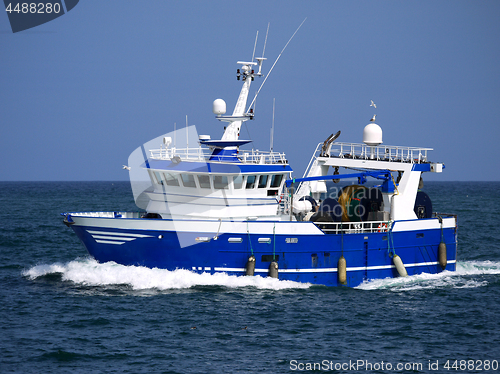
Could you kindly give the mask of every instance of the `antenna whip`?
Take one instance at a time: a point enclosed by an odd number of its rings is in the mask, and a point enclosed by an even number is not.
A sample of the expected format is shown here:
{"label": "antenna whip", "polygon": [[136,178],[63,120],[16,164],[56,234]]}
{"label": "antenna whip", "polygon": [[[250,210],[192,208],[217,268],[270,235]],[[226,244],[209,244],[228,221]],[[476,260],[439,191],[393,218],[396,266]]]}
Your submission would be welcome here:
{"label": "antenna whip", "polygon": [[267,80],[267,79],[271,73],[274,67],[280,58],[282,54],[295,35],[301,27],[306,20],[308,18],[306,17],[295,31],[282,50],[275,61],[258,90],[253,100],[250,104],[248,108],[251,108],[255,101],[263,86]]}

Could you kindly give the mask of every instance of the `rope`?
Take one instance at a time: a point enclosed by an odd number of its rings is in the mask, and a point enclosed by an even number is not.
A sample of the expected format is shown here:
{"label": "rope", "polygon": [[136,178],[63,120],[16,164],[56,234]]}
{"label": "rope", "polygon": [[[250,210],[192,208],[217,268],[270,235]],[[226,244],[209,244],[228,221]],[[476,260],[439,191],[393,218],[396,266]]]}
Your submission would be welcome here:
{"label": "rope", "polygon": [[[389,221],[388,236],[388,254],[390,258],[392,258],[396,255],[393,241],[392,228],[393,228],[392,221]],[[392,248],[391,250],[391,246],[392,244]]]}
{"label": "rope", "polygon": [[215,240],[218,240],[220,230],[222,221],[220,217],[219,219],[219,225],[216,236],[212,238]]}
{"label": "rope", "polygon": [[252,257],[254,255],[253,250],[251,243],[251,240],[249,230],[249,223],[247,219],[247,228],[248,240],[250,247]]}
{"label": "rope", "polygon": [[444,238],[443,225],[443,221],[441,216],[438,216],[439,222],[440,222],[441,230],[441,242],[444,242]]}
{"label": "rope", "polygon": [[396,182],[394,181],[394,177],[392,173],[390,174],[394,185],[395,191],[396,189],[396,194],[394,195],[399,195],[399,193]]}
{"label": "rope", "polygon": [[343,241],[344,231],[342,226],[341,228],[341,255],[343,258],[344,244],[344,239]]}

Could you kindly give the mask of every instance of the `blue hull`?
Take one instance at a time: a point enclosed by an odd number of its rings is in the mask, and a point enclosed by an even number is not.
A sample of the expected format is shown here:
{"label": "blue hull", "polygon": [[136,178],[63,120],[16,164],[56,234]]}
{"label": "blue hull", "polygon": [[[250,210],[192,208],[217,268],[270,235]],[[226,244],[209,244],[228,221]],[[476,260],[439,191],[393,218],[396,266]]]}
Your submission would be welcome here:
{"label": "blue hull", "polygon": [[[398,273],[389,254],[389,247],[401,258],[409,275],[424,273],[436,274],[445,270],[455,271],[457,245],[455,228],[445,228],[442,233],[447,247],[447,265],[444,270],[438,263],[438,246],[441,241],[441,229],[430,229],[414,231],[313,235],[297,235],[292,241],[289,235],[268,235],[268,240],[262,243],[263,235],[249,234],[222,234],[214,240],[214,233],[202,232],[189,232],[185,233],[172,231],[120,229],[113,228],[72,225],[72,227],[91,255],[99,262],[113,261],[120,264],[172,270],[185,269],[201,273],[225,272],[232,275],[245,275],[245,266],[250,255],[254,255],[256,259],[255,275],[267,276],[270,263],[274,260],[279,264],[279,279],[333,286],[338,286],[337,263],[343,252],[347,265],[347,286],[354,287],[367,280],[397,277]],[[202,242],[182,248],[180,243],[195,242],[197,237]],[[109,237],[122,241],[117,244]]]}

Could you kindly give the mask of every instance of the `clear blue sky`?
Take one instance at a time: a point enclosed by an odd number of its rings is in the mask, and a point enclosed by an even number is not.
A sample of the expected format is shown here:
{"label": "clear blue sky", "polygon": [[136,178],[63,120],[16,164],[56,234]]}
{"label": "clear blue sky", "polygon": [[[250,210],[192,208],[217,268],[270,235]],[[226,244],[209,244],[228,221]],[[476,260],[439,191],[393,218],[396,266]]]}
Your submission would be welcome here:
{"label": "clear blue sky", "polygon": [[[0,180],[128,180],[128,173],[122,169],[132,151],[145,142],[184,124],[186,115],[199,132],[219,139],[224,129],[211,112],[212,100],[224,98],[232,112],[241,84],[235,79],[236,61],[251,59],[256,30],[260,31],[258,54],[261,50],[268,21],[270,26],[264,71],[268,70],[291,35],[306,16],[306,21],[279,61],[258,99],[255,120],[249,123],[248,131],[257,149],[268,150],[273,101],[276,97],[275,150],[286,152],[296,176],[301,176],[317,143],[338,130],[343,130],[339,141],[361,142],[363,129],[374,113],[384,132],[384,144],[431,147],[430,159],[446,163],[445,173],[427,178],[434,180],[500,180],[499,156],[500,68],[500,1],[463,0],[441,1],[255,1],[83,0],[67,14],[43,25],[15,34],[11,32],[6,13],[0,14]],[[373,99],[378,105],[376,112],[368,106]],[[257,79],[251,89],[252,95],[261,83]],[[247,129],[243,128],[241,138],[248,138]]]}

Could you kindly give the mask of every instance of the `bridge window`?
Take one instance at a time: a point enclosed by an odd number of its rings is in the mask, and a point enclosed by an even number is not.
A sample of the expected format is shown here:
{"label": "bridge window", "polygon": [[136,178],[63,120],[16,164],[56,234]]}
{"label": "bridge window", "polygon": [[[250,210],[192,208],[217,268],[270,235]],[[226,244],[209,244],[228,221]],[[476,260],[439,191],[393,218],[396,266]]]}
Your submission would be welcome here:
{"label": "bridge window", "polygon": [[275,188],[280,187],[283,178],[283,174],[279,174],[277,175],[273,175],[271,179],[271,183],[270,186],[271,188]]}
{"label": "bridge window", "polygon": [[241,189],[243,184],[243,175],[241,174],[237,174],[239,175],[233,176],[233,188],[236,189]]}
{"label": "bridge window", "polygon": [[176,176],[173,174],[167,173],[163,173],[164,178],[168,186],[178,186],[180,185],[178,180]]}
{"label": "bridge window", "polygon": [[184,187],[196,187],[195,178],[194,180],[194,175],[190,174],[181,174],[181,176]]}
{"label": "bridge window", "polygon": [[164,182],[161,177],[161,174],[158,172],[154,172],[154,175],[156,179],[157,184],[163,185],[164,183]]}
{"label": "bridge window", "polygon": [[214,188],[217,189],[228,189],[228,176],[216,175],[214,177]]}
{"label": "bridge window", "polygon": [[210,189],[211,188],[210,183],[210,176],[208,175],[198,175],[198,181],[201,188],[206,188]]}
{"label": "bridge window", "polygon": [[256,176],[250,175],[248,177],[247,175],[246,188],[247,189],[253,189],[255,187],[256,181]]}
{"label": "bridge window", "polygon": [[258,188],[265,188],[267,187],[268,177],[270,176],[266,175],[261,175],[259,181]]}

